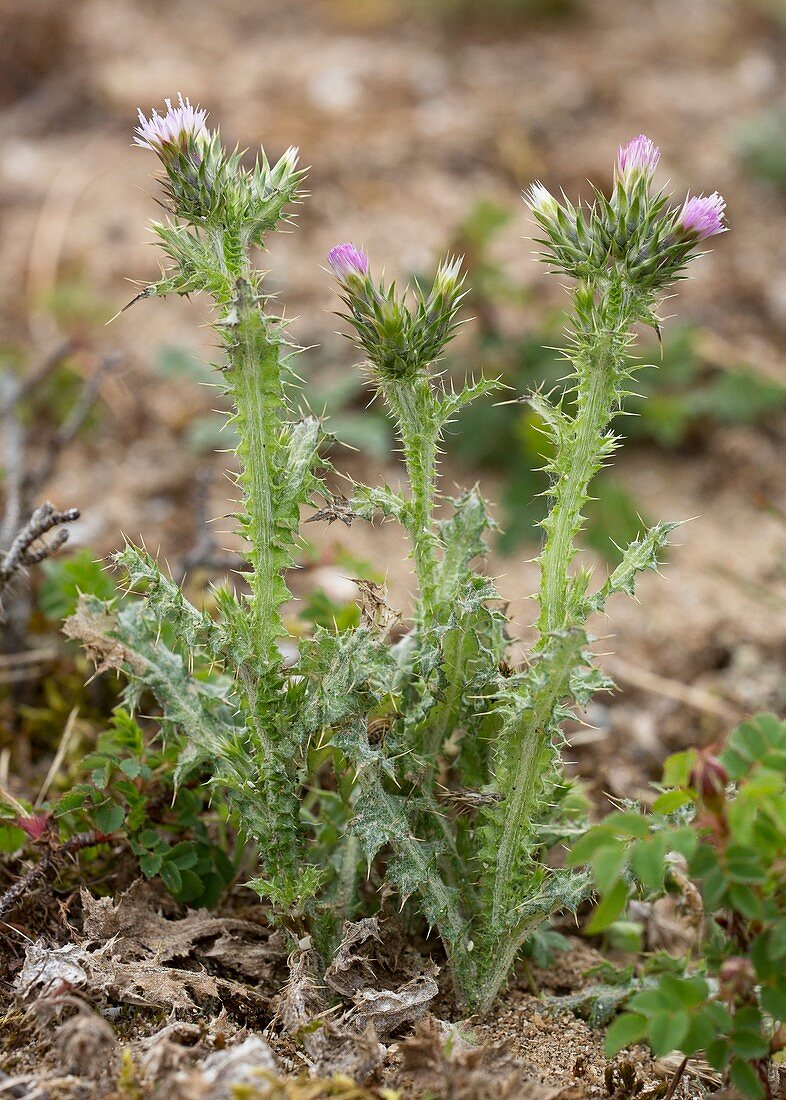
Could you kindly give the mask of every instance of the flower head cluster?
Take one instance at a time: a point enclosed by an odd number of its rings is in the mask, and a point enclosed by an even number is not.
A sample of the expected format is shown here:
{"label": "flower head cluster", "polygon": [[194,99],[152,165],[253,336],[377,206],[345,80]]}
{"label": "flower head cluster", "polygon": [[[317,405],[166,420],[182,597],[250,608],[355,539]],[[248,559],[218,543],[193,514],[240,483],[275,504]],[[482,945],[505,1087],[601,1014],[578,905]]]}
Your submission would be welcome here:
{"label": "flower head cluster", "polygon": [[154,107],[149,119],[138,109],[139,126],[135,130],[134,143],[155,152],[160,156],[164,153],[167,146],[182,149],[195,139],[207,134],[205,124],[207,117],[207,111],[199,107],[193,108],[188,98],[178,94],[178,106],[173,106],[171,99],[165,99],[166,112],[161,116]]}
{"label": "flower head cluster", "polygon": [[347,243],[333,247],[328,254],[328,262],[344,292],[343,301],[348,308],[347,319],[355,330],[357,342],[378,374],[390,378],[411,377],[424,370],[437,359],[454,334],[457,326],[455,318],[462,296],[463,277],[460,270],[461,259],[449,257],[440,264],[429,294],[416,285],[413,303],[393,285],[377,284],[371,279],[368,257],[353,244]]}
{"label": "flower head cluster", "polygon": [[591,279],[604,273],[611,267],[619,269],[629,283],[647,291],[657,291],[677,278],[696,251],[697,243],[725,230],[724,219],[725,202],[718,193],[689,197],[681,209],[670,206],[668,193],[653,189],[652,180],[660,159],[660,149],[645,135],[641,134],[620,147],[617,154],[612,195],[608,199],[596,189],[594,202],[587,207],[575,206],[565,197],[561,203],[540,183],[534,183],[524,196],[544,234],[539,243],[545,246],[544,258],[562,272],[579,279]]}
{"label": "flower head cluster", "polygon": [[[261,245],[265,234],[286,217],[285,208],[297,198],[304,171],[298,168],[298,151],[291,147],[272,165],[261,148],[253,166],[244,167],[242,151],[225,149],[218,132],[206,128],[207,111],[179,94],[176,105],[168,98],[164,115],[153,109],[148,119],[140,109],[133,143],[157,154],[165,170],[162,181],[171,212],[191,225],[229,233],[232,240]],[[180,271],[177,282],[167,281],[166,286],[185,294],[203,286],[205,255],[190,237],[158,225],[156,232]],[[225,249],[218,257],[211,276],[217,283],[226,282],[227,266],[228,254]],[[189,272],[188,280],[182,277],[185,271]]]}
{"label": "flower head cluster", "polygon": [[724,218],[726,203],[717,191],[709,196],[694,196],[687,199],[678,218],[678,227],[686,234],[702,240],[725,231]]}

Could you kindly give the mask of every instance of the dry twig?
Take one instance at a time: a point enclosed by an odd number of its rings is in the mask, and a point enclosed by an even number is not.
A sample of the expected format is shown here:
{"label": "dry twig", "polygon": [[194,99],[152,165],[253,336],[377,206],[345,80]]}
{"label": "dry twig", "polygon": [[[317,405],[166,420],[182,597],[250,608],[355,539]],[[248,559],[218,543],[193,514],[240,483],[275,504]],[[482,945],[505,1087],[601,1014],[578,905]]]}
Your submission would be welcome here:
{"label": "dry twig", "polygon": [[43,854],[38,863],[0,896],[0,918],[2,918],[20,902],[27,893],[37,885],[39,881],[48,878],[51,873],[58,870],[63,857],[74,854],[82,849],[96,845],[105,838],[96,829],[74,835],[62,844],[51,848]]}
{"label": "dry twig", "polygon": [[[68,532],[65,525],[75,521],[80,517],[79,509],[73,508],[63,511],[57,511],[51,503],[45,502],[35,510],[26,524],[19,530],[10,547],[0,561],[0,593],[4,590],[14,575],[28,567],[51,557],[68,540]],[[49,543],[40,543],[42,537],[54,529],[55,533]]]}

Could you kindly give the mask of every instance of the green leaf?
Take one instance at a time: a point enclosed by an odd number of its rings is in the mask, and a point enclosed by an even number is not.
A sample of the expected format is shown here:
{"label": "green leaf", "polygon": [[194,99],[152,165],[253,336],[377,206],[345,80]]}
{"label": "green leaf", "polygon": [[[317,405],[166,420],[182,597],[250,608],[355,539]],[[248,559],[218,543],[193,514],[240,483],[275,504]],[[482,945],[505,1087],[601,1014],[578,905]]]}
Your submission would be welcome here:
{"label": "green leaf", "polygon": [[691,792],[682,790],[671,790],[663,793],[653,802],[652,809],[654,813],[666,815],[687,804],[694,801],[694,796]]}
{"label": "green leaf", "polygon": [[173,863],[166,859],[162,864],[160,871],[160,875],[164,884],[171,893],[176,894],[182,889],[183,881],[179,868]]}
{"label": "green leaf", "polygon": [[751,884],[759,884],[766,881],[766,874],[761,865],[759,853],[752,849],[739,845],[734,844],[728,846],[726,853],[726,866],[729,877],[736,882]]}
{"label": "green leaf", "polygon": [[15,852],[24,846],[28,838],[26,833],[21,829],[15,826],[3,823],[0,827],[0,851],[7,853]]}
{"label": "green leaf", "polygon": [[597,934],[618,918],[625,908],[628,898],[628,888],[625,882],[619,879],[608,894],[602,899],[586,929],[587,933],[591,935]]}
{"label": "green leaf", "polygon": [[663,786],[672,788],[687,787],[697,758],[697,754],[695,748],[685,751],[672,754],[665,760],[663,775]]}
{"label": "green leaf", "polygon": [[606,1058],[612,1058],[621,1050],[643,1039],[647,1033],[647,1021],[645,1017],[631,1013],[625,1013],[617,1018],[608,1029],[604,1046]]}
{"label": "green leaf", "polygon": [[150,827],[142,830],[137,837],[139,844],[146,848],[153,849],[158,845],[162,838],[160,833],[157,829]]}
{"label": "green leaf", "polygon": [[667,846],[667,837],[662,833],[656,833],[651,839],[638,841],[632,849],[630,860],[632,869],[643,886],[650,892],[658,892],[662,890],[665,871],[665,862]]}
{"label": "green leaf", "polygon": [[659,985],[657,987],[643,990],[635,994],[629,1001],[629,1007],[636,1012],[651,1018],[665,1011],[671,1006],[667,997],[664,997]]}
{"label": "green leaf", "polygon": [[747,885],[736,883],[730,886],[728,893],[728,900],[731,907],[737,912],[750,919],[758,919],[761,914],[761,901],[758,895]]}
{"label": "green leaf", "polygon": [[760,995],[760,1001],[763,1009],[775,1019],[786,1023],[786,990],[773,986],[769,986],[762,989]]}
{"label": "green leaf", "polygon": [[573,844],[566,858],[566,862],[569,867],[576,867],[588,863],[599,849],[616,843],[613,834],[601,825],[591,829],[577,841]]}
{"label": "green leaf", "polygon": [[777,921],[773,926],[769,935],[769,953],[773,959],[781,959],[786,957],[786,917]]}
{"label": "green leaf", "polygon": [[624,920],[616,920],[606,928],[606,935],[610,946],[616,950],[632,953],[638,953],[642,951],[643,945],[643,927],[640,922]]}
{"label": "green leaf", "polygon": [[204,892],[203,883],[199,876],[189,869],[183,869],[181,873],[182,884],[180,889],[177,893],[177,900],[186,903],[191,904],[200,901]]}
{"label": "green leaf", "polygon": [[198,863],[199,857],[194,843],[190,841],[182,841],[171,848],[167,854],[166,858],[168,862],[174,863],[181,871],[192,868]]}
{"label": "green leaf", "polygon": [[607,816],[602,823],[603,827],[609,829],[614,833],[630,837],[645,838],[650,835],[651,827],[647,818],[641,814],[628,811],[613,813]]}
{"label": "green leaf", "polygon": [[664,1012],[652,1018],[649,1023],[648,1036],[653,1052],[656,1056],[661,1057],[679,1049],[688,1031],[690,1019],[687,1013],[678,1011],[670,1013]]}
{"label": "green leaf", "polygon": [[163,857],[160,854],[154,853],[142,855],[139,860],[140,868],[142,872],[147,878],[151,878],[158,874],[161,869],[163,861]]}
{"label": "green leaf", "polygon": [[82,784],[65,793],[54,806],[54,813],[57,818],[85,807],[86,789]]}
{"label": "green leaf", "polygon": [[758,1033],[745,1031],[733,1035],[731,1039],[731,1046],[735,1055],[748,1059],[757,1059],[765,1057],[769,1051],[769,1043]]}
{"label": "green leaf", "polygon": [[719,1037],[708,1043],[705,1048],[705,1054],[710,1065],[719,1072],[723,1072],[730,1057],[730,1050],[728,1042],[725,1038]]}
{"label": "green leaf", "polygon": [[715,1036],[715,1029],[711,1020],[703,1012],[692,1016],[687,1034],[684,1041],[684,1050],[693,1052],[705,1049]]}
{"label": "green leaf", "polygon": [[660,981],[660,987],[664,994],[672,998],[674,1004],[686,1008],[695,1007],[709,996],[709,986],[703,978],[696,976],[680,978],[670,974],[665,974]]}
{"label": "green leaf", "polygon": [[608,894],[619,876],[620,872],[626,861],[627,847],[622,841],[616,841],[597,850],[592,859],[593,877],[599,892],[604,895]]}
{"label": "green leaf", "polygon": [[116,831],[122,825],[125,818],[125,811],[122,806],[110,801],[107,801],[97,808],[94,815],[96,826],[100,832],[108,835]]}
{"label": "green leaf", "polygon": [[753,1067],[748,1063],[739,1059],[733,1059],[730,1068],[730,1079],[737,1089],[752,1100],[757,1100],[765,1095],[764,1089],[758,1075]]}

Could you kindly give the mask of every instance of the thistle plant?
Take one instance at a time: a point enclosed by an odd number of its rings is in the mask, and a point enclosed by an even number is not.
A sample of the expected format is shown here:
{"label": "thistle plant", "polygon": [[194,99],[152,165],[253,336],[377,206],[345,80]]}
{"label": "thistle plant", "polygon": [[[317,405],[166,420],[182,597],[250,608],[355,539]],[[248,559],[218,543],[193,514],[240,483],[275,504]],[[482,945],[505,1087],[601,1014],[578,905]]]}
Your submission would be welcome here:
{"label": "thistle plant", "polygon": [[[679,208],[652,185],[658,150],[643,136],[620,150],[611,197],[596,192],[589,207],[558,200],[538,183],[527,195],[549,264],[574,282],[567,358],[573,369],[573,400],[529,394],[553,442],[549,514],[544,523],[537,641],[522,666],[511,666],[503,603],[482,562],[492,521],[476,488],[449,500],[441,491],[438,467],[445,429],[464,406],[495,391],[497,382],[479,377],[454,390],[439,365],[458,327],[464,280],[459,259],[443,260],[430,287],[405,290],[374,277],[367,255],[351,244],[339,245],[328,256],[370,387],[383,400],[397,431],[408,487],[354,485],[350,501],[332,500],[321,479],[323,427],[317,418],[297,413],[296,350],[269,300],[254,255],[299,199],[303,176],[293,149],[272,166],[262,151],[251,166],[206,126],[206,114],[182,100],[163,116],[141,117],[136,142],[156,153],[162,165],[169,218],[153,227],[171,266],[139,298],[206,292],[214,303],[214,330],[225,354],[216,374],[229,395],[237,438],[238,530],[245,539],[250,593],[217,590],[213,616],[195,607],[144,551],[129,545],[115,557],[137,598],[115,605],[85,599],[68,628],[103,665],[123,668],[130,706],[150,691],[160,707],[162,736],[180,747],[177,781],[202,771],[260,853],[261,874],[250,885],[269,903],[272,917],[296,939],[308,933],[327,962],[343,922],[378,904],[362,882],[384,876],[414,920],[419,913],[442,940],[458,1002],[464,1011],[488,1008],[527,937],[555,911],[575,909],[591,888],[587,872],[554,868],[546,855],[581,826],[581,803],[560,769],[561,724],[610,683],[595,664],[586,622],[618,592],[633,594],[637,574],[656,566],[673,524],[659,523],[625,548],[618,566],[600,586],[573,564],[593,476],[611,457],[619,442],[610,429],[637,365],[631,357],[634,325],[657,325],[657,299],[684,271],[706,237],[723,230],[721,199],[696,197]],[[300,641],[294,665],[281,658],[288,573],[296,560],[301,510],[313,504],[318,490],[329,503],[310,518],[368,521],[380,516],[401,523],[408,537],[417,593],[411,629],[395,641],[378,592],[355,629],[316,631]]]}

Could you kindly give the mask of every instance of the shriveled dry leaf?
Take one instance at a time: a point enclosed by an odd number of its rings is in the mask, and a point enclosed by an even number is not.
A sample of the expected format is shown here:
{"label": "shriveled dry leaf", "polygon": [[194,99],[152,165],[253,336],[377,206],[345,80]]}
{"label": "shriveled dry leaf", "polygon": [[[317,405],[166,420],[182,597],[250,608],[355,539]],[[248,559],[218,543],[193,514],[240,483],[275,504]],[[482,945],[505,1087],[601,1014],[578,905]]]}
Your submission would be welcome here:
{"label": "shriveled dry leaf", "polygon": [[35,992],[37,994],[49,994],[62,989],[82,988],[90,984],[84,949],[75,943],[53,948],[41,941],[37,941],[28,945],[22,969],[17,976],[15,986],[17,992],[24,998]]}
{"label": "shriveled dry leaf", "polygon": [[144,660],[126,647],[111,634],[116,627],[116,619],[110,612],[95,612],[89,608],[85,597],[80,597],[76,610],[63,624],[63,632],[68,638],[80,641],[88,657],[94,661],[98,672],[126,667],[138,673],[144,671],[145,665]]}
{"label": "shriveled dry leaf", "polygon": [[244,1095],[252,1094],[256,1086],[261,1090],[277,1070],[276,1060],[268,1044],[258,1035],[250,1035],[240,1042],[222,1051],[216,1051],[203,1060],[194,1070],[177,1074],[172,1082],[172,1093],[179,1100],[233,1100],[242,1088]]}
{"label": "shriveled dry leaf", "polygon": [[355,1031],[363,1031],[372,1023],[381,1039],[390,1035],[405,1025],[421,1019],[425,1014],[430,1003],[438,994],[439,988],[432,974],[437,969],[432,967],[432,972],[415,978],[394,990],[364,989],[358,992],[354,998],[355,1006],[344,1018],[344,1023]]}
{"label": "shriveled dry leaf", "polygon": [[85,936],[99,945],[114,939],[116,954],[125,960],[150,959],[163,963],[189,959],[210,959],[256,982],[271,980],[274,969],[286,958],[283,943],[278,933],[271,934],[254,923],[234,918],[218,918],[202,911],[190,912],[185,918],[170,920],[158,913],[146,884],[139,880],[115,901],[110,898],[93,898],[87,890],[82,890]]}
{"label": "shriveled dry leaf", "polygon": [[55,1044],[66,1071],[82,1076],[96,1076],[104,1071],[115,1045],[115,1034],[109,1023],[84,1004],[76,1014],[68,1019],[58,1027],[55,1036]]}
{"label": "shriveled dry leaf", "polygon": [[372,949],[381,942],[379,923],[376,917],[369,917],[356,922],[344,922],[342,940],[334,958],[324,975],[325,983],[342,997],[351,998],[361,990],[374,982],[374,969],[371,962]]}
{"label": "shriveled dry leaf", "polygon": [[16,990],[24,999],[34,995],[50,994],[58,988],[75,988],[120,1003],[188,1011],[196,1010],[199,1003],[207,999],[248,1007],[264,1004],[262,996],[250,987],[202,972],[163,966],[156,963],[136,960],[126,962],[115,953],[115,944],[111,941],[94,951],[83,945],[70,944],[59,948],[50,948],[41,940],[28,946],[23,967],[16,981]]}
{"label": "shriveled dry leaf", "polygon": [[355,1080],[364,1081],[382,1064],[386,1051],[384,1046],[380,1044],[373,1026],[346,1028],[344,1018],[334,1022],[330,1019],[330,1008],[324,993],[324,988],[317,978],[316,955],[308,948],[293,955],[290,961],[290,978],[280,998],[278,1015],[285,1029],[298,1038],[308,1059],[312,1075],[321,1077],[338,1074],[343,1074]]}

